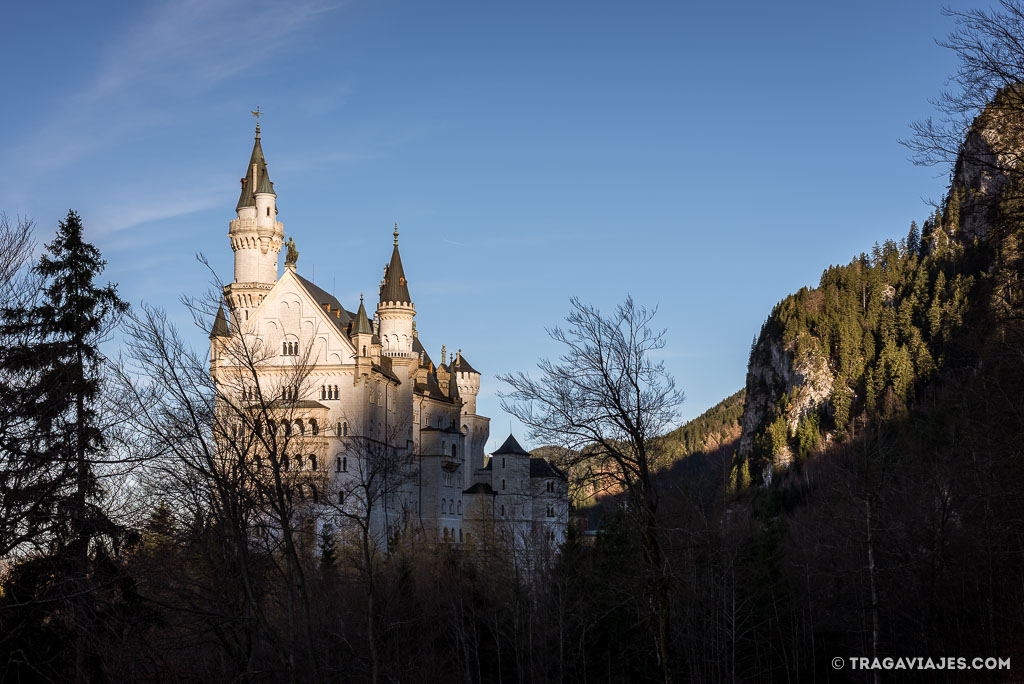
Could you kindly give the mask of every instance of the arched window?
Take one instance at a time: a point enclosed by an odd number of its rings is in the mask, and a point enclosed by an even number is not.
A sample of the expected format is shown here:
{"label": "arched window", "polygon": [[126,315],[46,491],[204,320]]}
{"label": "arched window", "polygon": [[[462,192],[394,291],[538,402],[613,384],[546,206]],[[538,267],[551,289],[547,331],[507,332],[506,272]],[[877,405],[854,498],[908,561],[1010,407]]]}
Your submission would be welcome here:
{"label": "arched window", "polygon": [[282,354],[285,355],[289,355],[289,346],[287,341],[282,342]]}
{"label": "arched window", "polygon": [[343,472],[347,472],[347,457],[342,458],[342,470]]}
{"label": "arched window", "polygon": [[451,447],[451,455],[453,459],[457,458],[457,446],[454,442]]}
{"label": "arched window", "polygon": [[461,515],[462,513],[462,505],[461,500],[458,500],[458,514]]}
{"label": "arched window", "polygon": [[344,422],[343,425],[343,433],[346,437],[348,434],[348,427],[347,422]]}
{"label": "arched window", "polygon": [[318,436],[319,432],[319,427],[317,421],[314,419],[310,419],[310,424],[311,434],[314,436]]}
{"label": "arched window", "polygon": [[339,436],[343,435],[342,434],[342,422],[338,421],[336,425],[336,434]]}
{"label": "arched window", "polygon": [[283,425],[284,425],[284,432],[285,436],[290,436],[291,434],[292,428],[291,423],[290,423],[286,421]]}
{"label": "arched window", "polygon": [[441,502],[441,513],[444,514],[446,513],[446,499],[442,499]]}
{"label": "arched window", "polygon": [[304,424],[302,420],[295,420],[295,427],[299,435],[304,434],[304,430],[305,428]]}
{"label": "arched window", "polygon": [[311,470],[316,471],[317,469],[317,459],[316,455],[311,455],[309,456],[310,468]]}
{"label": "arched window", "polygon": [[362,355],[365,356],[367,355],[367,347],[364,345],[363,344],[362,351]]}
{"label": "arched window", "polygon": [[342,458],[337,456],[336,461],[336,472],[342,472]]}

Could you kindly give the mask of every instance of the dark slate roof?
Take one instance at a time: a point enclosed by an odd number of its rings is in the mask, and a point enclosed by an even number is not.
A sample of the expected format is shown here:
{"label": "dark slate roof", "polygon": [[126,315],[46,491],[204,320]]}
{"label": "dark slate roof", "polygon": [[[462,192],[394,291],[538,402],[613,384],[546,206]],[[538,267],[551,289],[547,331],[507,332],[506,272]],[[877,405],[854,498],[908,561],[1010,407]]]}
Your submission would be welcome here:
{"label": "dark slate roof", "polygon": [[[257,130],[253,149],[245,175],[241,182],[241,192],[235,211],[246,206],[255,206],[255,192],[273,192],[273,184],[270,183],[260,139],[259,131]],[[255,164],[257,177],[253,176]],[[269,185],[269,190],[265,189]]]}
{"label": "dark slate roof", "polygon": [[456,372],[467,373],[475,373],[479,375],[479,372],[473,368],[459,350],[454,363],[452,364]]}
{"label": "dark slate roof", "polygon": [[361,295],[360,300],[360,305],[356,314],[352,334],[372,334],[372,327],[368,319],[362,297]]}
{"label": "dark slate roof", "polygon": [[[329,317],[334,324],[343,334],[347,335],[355,315],[342,307],[336,298],[320,288],[310,281],[304,278],[296,273],[295,276],[314,300],[322,306],[327,303],[330,307]],[[334,311],[340,311],[340,315],[336,316]]]}
{"label": "dark slate roof", "polygon": [[223,306],[219,306],[218,312],[210,334],[210,338],[219,337],[225,337],[230,335],[228,324],[224,312]]}
{"label": "dark slate roof", "polygon": [[510,434],[503,444],[496,451],[492,452],[495,455],[514,454],[525,455],[529,456],[531,453],[522,448],[512,434]]}
{"label": "dark slate roof", "polygon": [[495,495],[496,493],[490,485],[486,483],[476,483],[462,492],[465,494],[484,494]]}
{"label": "dark slate roof", "polygon": [[380,302],[394,302],[411,303],[407,282],[401,260],[396,237],[393,253],[385,271],[383,282],[380,289]]}
{"label": "dark slate roof", "polygon": [[530,478],[552,478],[567,479],[566,475],[558,468],[543,458],[530,458]]}
{"label": "dark slate roof", "polygon": [[381,356],[381,365],[375,364],[371,368],[398,384],[401,384],[401,380],[394,373],[392,370],[390,357],[385,357]]}
{"label": "dark slate roof", "polygon": [[428,367],[432,364],[432,360],[424,347],[421,343],[418,336],[415,336],[413,343],[413,352],[418,355],[421,351],[423,354],[423,361],[422,365]]}

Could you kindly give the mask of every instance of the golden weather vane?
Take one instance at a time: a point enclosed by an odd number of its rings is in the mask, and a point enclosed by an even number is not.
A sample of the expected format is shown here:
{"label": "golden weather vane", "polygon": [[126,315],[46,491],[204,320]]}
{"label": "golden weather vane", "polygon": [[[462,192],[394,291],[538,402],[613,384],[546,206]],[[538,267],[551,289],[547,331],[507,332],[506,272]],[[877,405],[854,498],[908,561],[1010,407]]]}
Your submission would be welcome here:
{"label": "golden weather vane", "polygon": [[257,120],[257,124],[256,128],[258,134],[260,127],[259,117],[265,114],[265,112],[261,110],[259,104],[256,110],[250,112]]}

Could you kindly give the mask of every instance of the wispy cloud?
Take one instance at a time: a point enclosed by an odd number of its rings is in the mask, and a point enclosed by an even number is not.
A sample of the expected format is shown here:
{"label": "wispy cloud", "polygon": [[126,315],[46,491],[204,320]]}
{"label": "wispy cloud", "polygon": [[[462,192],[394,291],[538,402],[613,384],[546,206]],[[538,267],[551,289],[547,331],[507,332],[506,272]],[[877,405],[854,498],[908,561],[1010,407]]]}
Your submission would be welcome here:
{"label": "wispy cloud", "polygon": [[[116,145],[131,144],[188,115],[191,102],[232,78],[259,68],[295,43],[298,35],[322,14],[338,6],[325,0],[303,0],[285,3],[255,0],[188,0],[166,2],[146,10],[109,40],[91,75],[62,99],[63,107],[44,117],[18,141],[12,141],[6,150],[0,142],[0,156],[10,168],[19,168],[20,176],[16,185],[35,186],[68,167]],[[153,206],[159,190],[151,187],[152,197],[136,196],[137,209],[106,210],[112,219],[102,221],[106,232],[118,230],[140,222],[167,217],[169,209]],[[207,207],[201,185],[193,182],[194,187],[181,188],[192,196],[188,207],[177,206],[175,213]],[[6,197],[17,197],[20,188],[11,186],[3,191]],[[119,193],[109,201],[124,203],[124,193]]]}

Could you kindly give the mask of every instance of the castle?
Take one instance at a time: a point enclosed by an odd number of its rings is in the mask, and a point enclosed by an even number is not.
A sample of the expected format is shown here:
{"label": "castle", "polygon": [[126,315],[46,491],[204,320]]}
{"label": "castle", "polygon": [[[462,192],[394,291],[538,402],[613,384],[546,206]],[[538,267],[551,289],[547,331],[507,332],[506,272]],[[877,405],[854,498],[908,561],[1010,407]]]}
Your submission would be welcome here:
{"label": "castle", "polygon": [[[476,537],[498,534],[524,548],[554,548],[564,537],[569,512],[566,475],[543,459],[532,457],[511,435],[489,458],[484,452],[489,434],[489,419],[476,413],[481,375],[460,351],[448,355],[444,346],[436,364],[419,339],[415,308],[399,249],[398,225],[394,225],[392,254],[378,288],[378,301],[371,319],[362,297],[354,312],[297,272],[298,251],[292,238],[285,242],[257,123],[255,141],[228,236],[234,255],[234,281],[222,288],[227,310],[218,311],[211,333],[210,367],[219,403],[235,412],[230,422],[249,423],[249,428],[233,426],[232,440],[251,435],[257,467],[267,458],[287,482],[288,492],[319,522],[343,529],[347,521],[366,520],[376,542],[386,544],[401,534],[429,542],[473,543]],[[278,260],[283,246],[287,248],[284,270],[279,276]]]}

